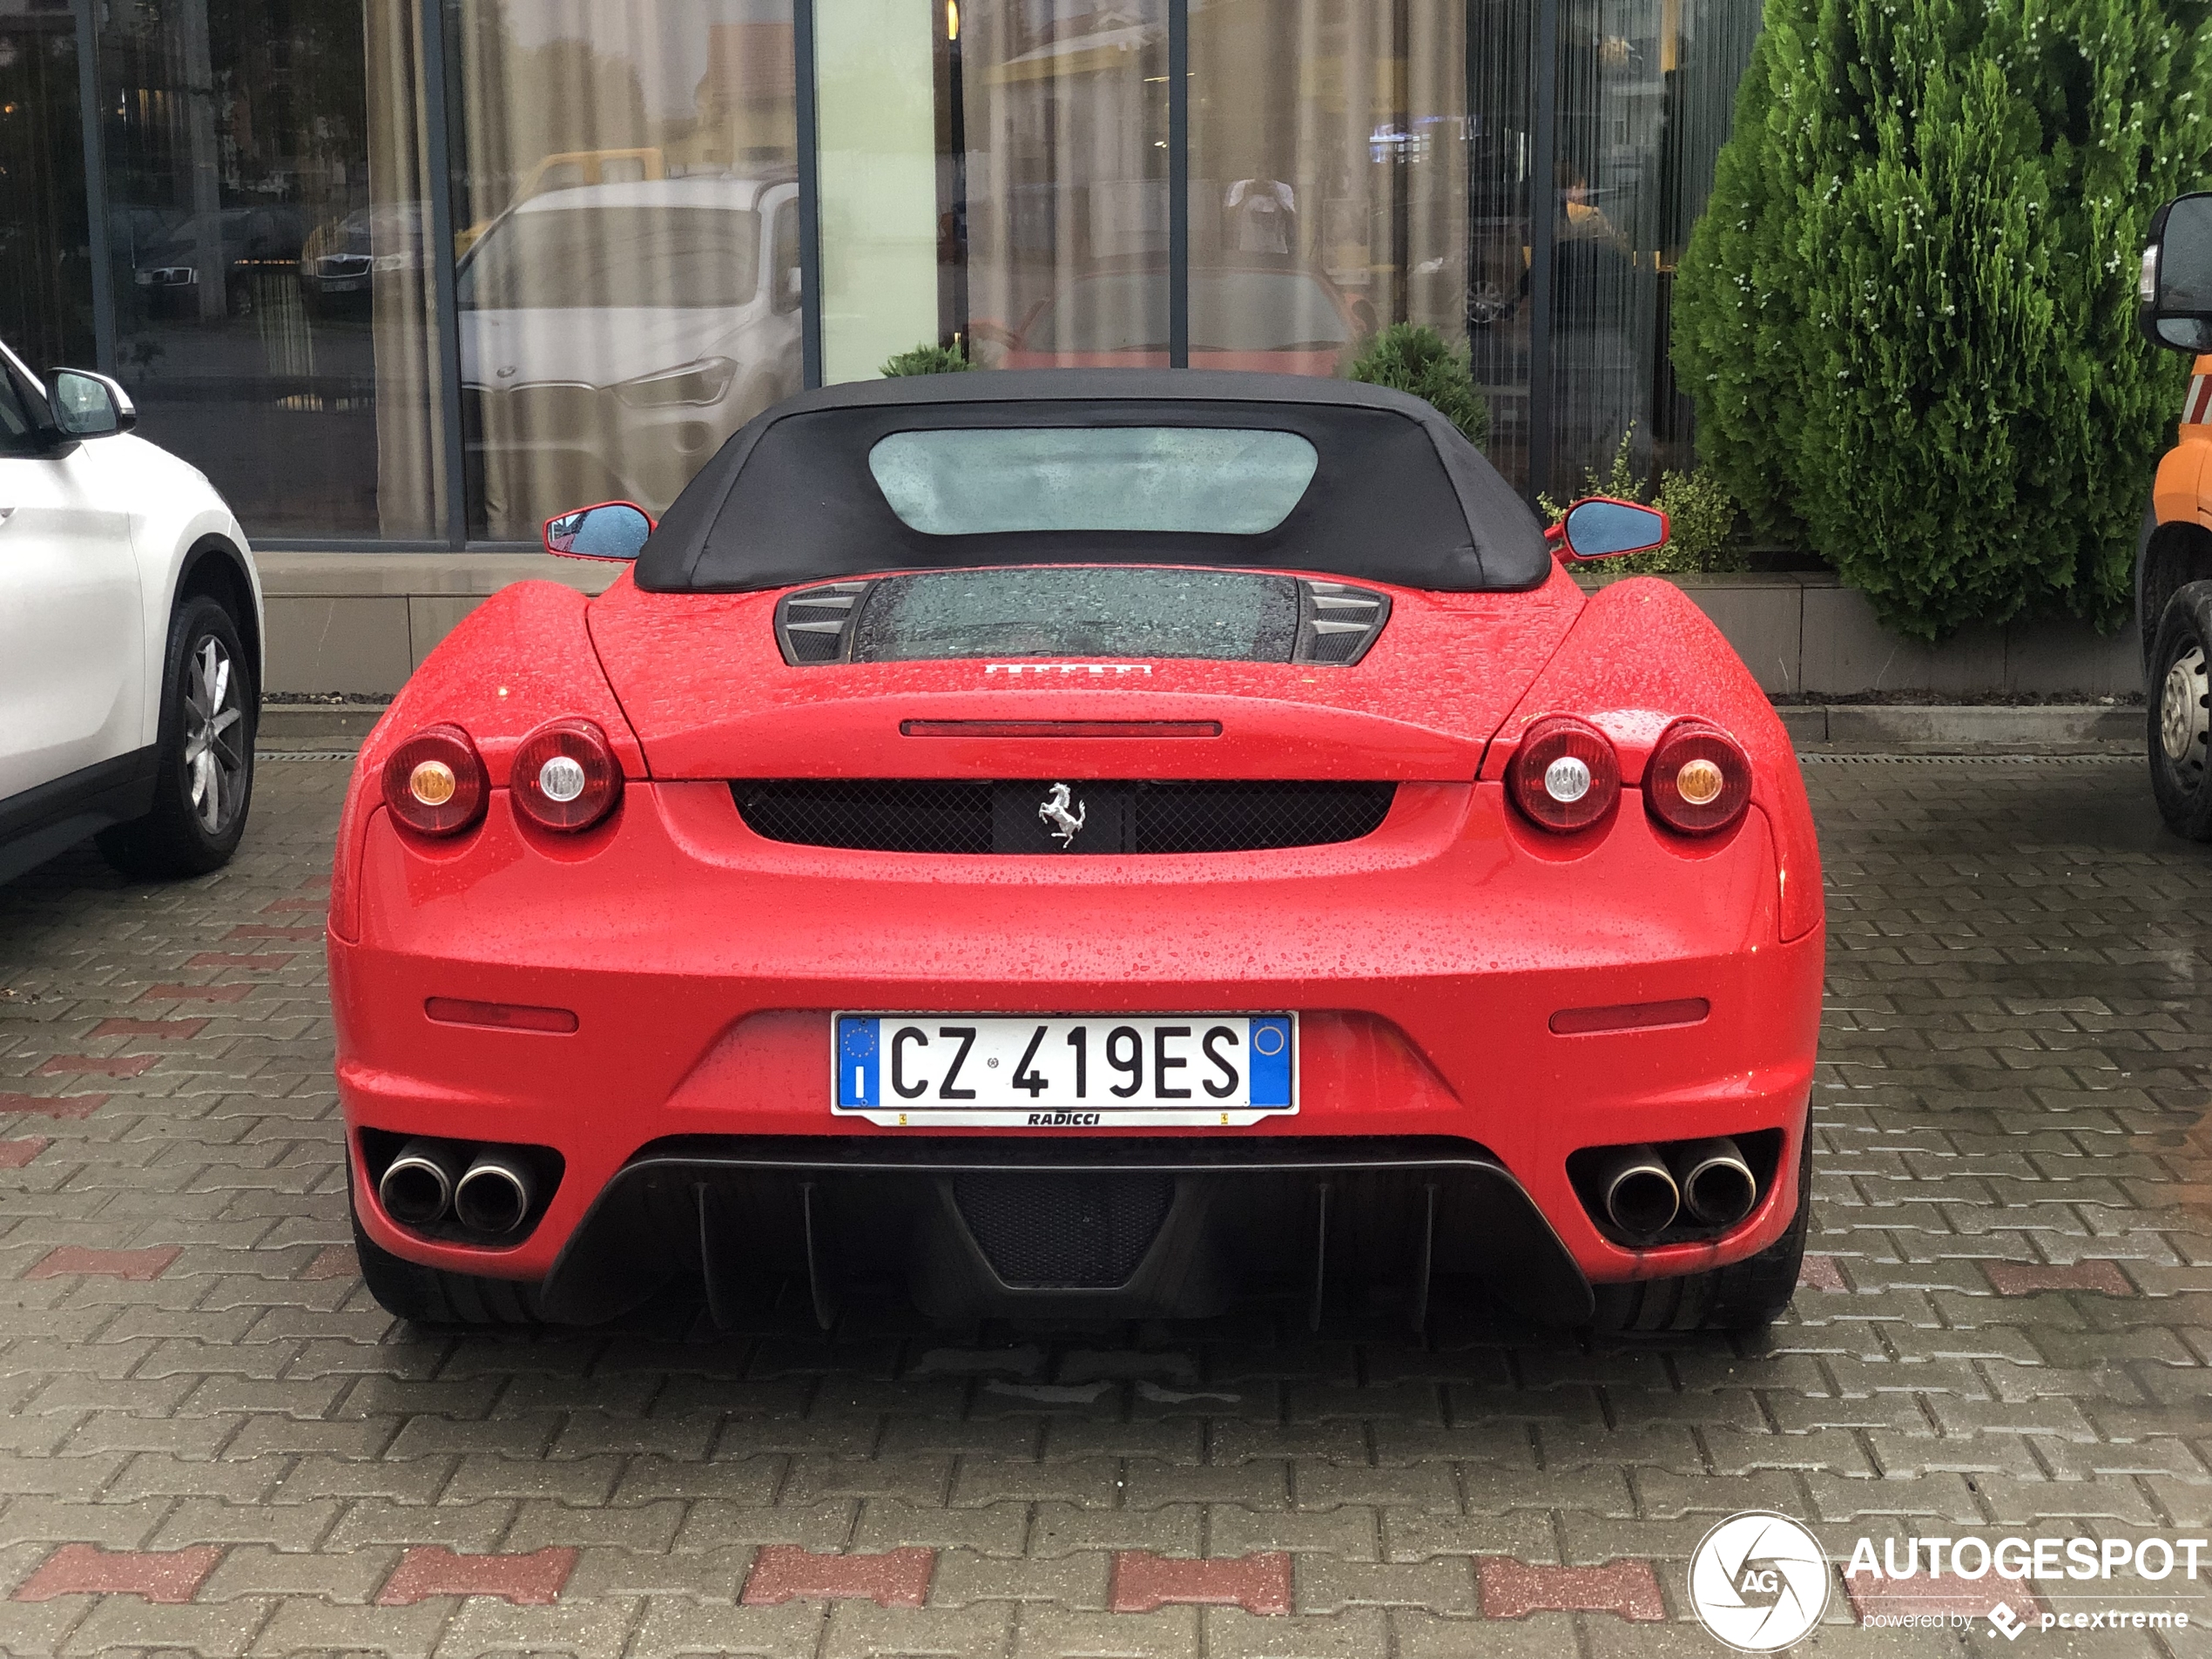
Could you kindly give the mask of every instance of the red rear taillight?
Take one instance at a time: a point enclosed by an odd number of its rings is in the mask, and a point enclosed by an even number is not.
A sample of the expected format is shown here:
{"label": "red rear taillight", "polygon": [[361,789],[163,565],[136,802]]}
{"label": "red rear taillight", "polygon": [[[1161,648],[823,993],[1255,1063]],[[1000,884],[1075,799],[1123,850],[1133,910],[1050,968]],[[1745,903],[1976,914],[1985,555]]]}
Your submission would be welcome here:
{"label": "red rear taillight", "polygon": [[1709,834],[1729,827],[1744,813],[1751,792],[1751,767],[1747,755],[1731,736],[1701,720],[1679,721],[1662,736],[1647,765],[1643,788],[1649,808],[1666,826],[1688,834]]}
{"label": "red rear taillight", "polygon": [[469,827],[482,813],[488,792],[484,765],[468,734],[456,725],[440,724],[427,728],[403,742],[385,764],[382,775],[383,797],[392,815],[409,828],[426,834],[447,835]]}
{"label": "red rear taillight", "polygon": [[1548,716],[1527,726],[1507,773],[1509,791],[1522,813],[1539,826],[1561,833],[1577,831],[1598,823],[1611,812],[1620,794],[1621,775],[1617,752],[1605,734],[1586,721],[1569,716]]}
{"label": "red rear taillight", "polygon": [[577,718],[556,720],[533,732],[516,751],[510,774],[510,789],[516,809],[529,820],[546,829],[571,832],[583,830],[602,820],[620,799],[623,785],[622,772],[599,726]]}

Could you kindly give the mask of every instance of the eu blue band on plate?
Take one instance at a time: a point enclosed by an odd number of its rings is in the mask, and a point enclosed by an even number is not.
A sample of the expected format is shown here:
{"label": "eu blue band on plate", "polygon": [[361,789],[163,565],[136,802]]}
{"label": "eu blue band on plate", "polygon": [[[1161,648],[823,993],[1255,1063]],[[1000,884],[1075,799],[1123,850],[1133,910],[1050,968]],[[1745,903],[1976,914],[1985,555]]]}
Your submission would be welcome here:
{"label": "eu blue band on plate", "polygon": [[1288,1108],[1291,1103],[1292,1080],[1291,1022],[1288,1018],[1272,1017],[1251,1020],[1249,1035],[1251,1049],[1249,1079],[1251,1105],[1260,1108]]}
{"label": "eu blue band on plate", "polygon": [[880,1103],[879,1022],[873,1018],[846,1016],[840,1019],[838,1101],[840,1107],[874,1107]]}

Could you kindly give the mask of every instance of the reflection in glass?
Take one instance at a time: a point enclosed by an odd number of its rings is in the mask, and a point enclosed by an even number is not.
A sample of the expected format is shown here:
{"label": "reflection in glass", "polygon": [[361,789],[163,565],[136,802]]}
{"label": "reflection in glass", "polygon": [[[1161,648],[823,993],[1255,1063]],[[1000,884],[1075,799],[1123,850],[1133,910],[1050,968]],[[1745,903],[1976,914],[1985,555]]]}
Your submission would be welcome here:
{"label": "reflection in glass", "polygon": [[695,471],[744,421],[801,384],[792,42],[789,0],[448,0],[462,89],[457,290],[472,536],[507,541],[536,536],[543,518],[581,502],[622,498],[660,514]]}
{"label": "reflection in glass", "polygon": [[[1344,373],[1360,342],[1382,325],[1405,320],[1432,325],[1455,344],[1465,336],[1467,231],[1465,0],[1193,0],[1191,13],[1190,246],[1193,366],[1247,367],[1321,375]],[[1238,319],[1234,343],[1207,338],[1199,316],[1210,288],[1223,294],[1222,314]]]}
{"label": "reflection in glass", "polygon": [[94,354],[89,236],[74,18],[69,8],[28,8],[0,0],[0,336],[39,375],[56,362],[92,363]]}
{"label": "reflection in glass", "polygon": [[1760,25],[1757,0],[1561,0],[1557,158],[1550,191],[1556,250],[1553,309],[1554,431],[1550,476],[1561,484],[1604,469],[1632,427],[1631,463],[1639,473],[1690,465],[1689,400],[1676,388],[1668,356],[1669,308],[1675,267],[1710,190],[1716,156],[1728,132],[1735,91]]}
{"label": "reflection in glass", "polygon": [[[965,214],[966,310],[975,359],[986,366],[1166,365],[1167,120],[1165,0],[970,0],[957,10],[965,199],[953,212]],[[948,260],[958,259],[958,236],[947,235]]]}
{"label": "reflection in glass", "polygon": [[103,11],[101,69],[118,374],[141,408],[143,433],[206,471],[253,534],[424,537],[440,526],[433,334],[421,226],[426,193],[417,134],[421,78],[409,10],[397,0],[335,6],[303,0],[140,0]]}

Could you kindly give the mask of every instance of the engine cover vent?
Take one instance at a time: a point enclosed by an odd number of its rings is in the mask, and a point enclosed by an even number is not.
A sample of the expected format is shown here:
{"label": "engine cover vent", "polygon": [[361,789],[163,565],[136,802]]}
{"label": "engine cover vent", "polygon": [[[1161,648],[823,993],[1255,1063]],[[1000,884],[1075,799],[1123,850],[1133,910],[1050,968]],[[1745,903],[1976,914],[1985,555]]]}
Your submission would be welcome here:
{"label": "engine cover vent", "polygon": [[799,588],[779,599],[772,624],[784,661],[792,666],[907,661],[1044,658],[1184,659],[1350,666],[1359,661],[1379,637],[1391,615],[1391,596],[1376,589],[1256,572],[1166,566],[1029,566],[910,573]]}

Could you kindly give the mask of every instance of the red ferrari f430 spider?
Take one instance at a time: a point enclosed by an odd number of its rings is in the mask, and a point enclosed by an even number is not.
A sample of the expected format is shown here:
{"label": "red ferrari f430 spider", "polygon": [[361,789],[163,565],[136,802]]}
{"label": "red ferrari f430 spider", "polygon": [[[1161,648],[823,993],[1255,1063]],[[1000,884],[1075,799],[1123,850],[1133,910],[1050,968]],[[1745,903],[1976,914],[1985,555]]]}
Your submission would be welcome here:
{"label": "red ferrari f430 spider", "polygon": [[553,550],[631,561],[598,598],[544,581],[507,587],[433,652],[363,745],[336,849],[327,939],[354,1211],[367,1283],[395,1314],[427,1319],[601,1321],[684,1277],[725,1324],[781,1294],[829,1323],[846,1302],[889,1292],[943,1318],[1208,1316],[1245,1297],[1425,1317],[1433,1298],[1469,1285],[1527,1317],[1639,1330],[1756,1326],[1788,1303],[1807,1233],[1808,1122],[1824,942],[1817,846],[1794,753],[1768,701],[1706,617],[1671,584],[1629,577],[1584,596],[1567,563],[1656,545],[1665,525],[1650,508],[1592,499],[1548,535],[1480,455],[1425,402],[1366,386],[1233,373],[1059,370],[894,380],[803,394],[749,422],[653,524],[624,502],[579,509],[547,525]]}

